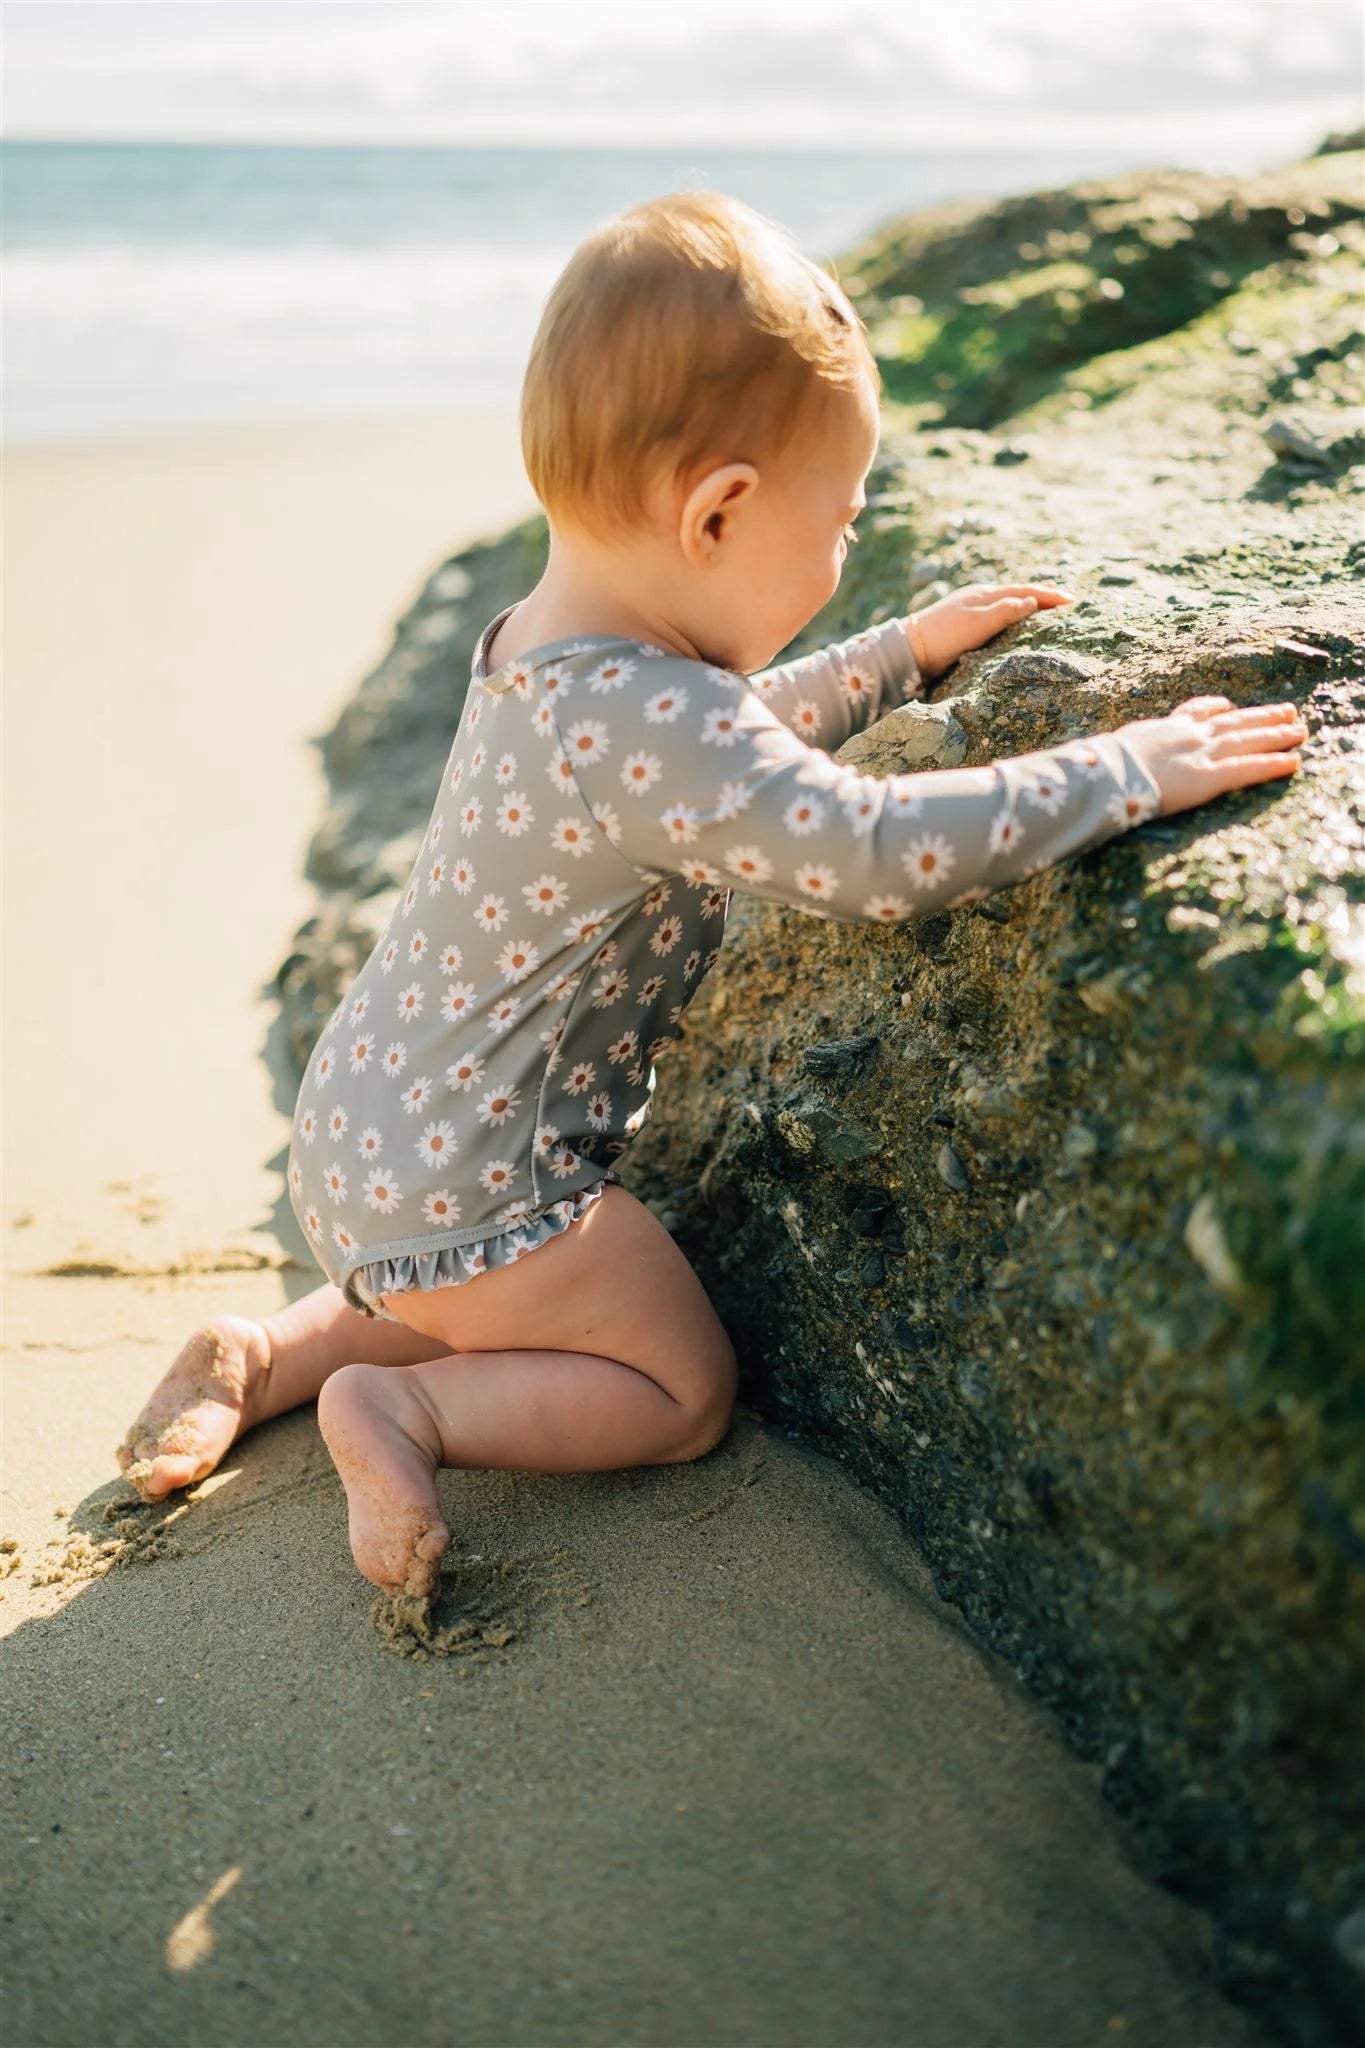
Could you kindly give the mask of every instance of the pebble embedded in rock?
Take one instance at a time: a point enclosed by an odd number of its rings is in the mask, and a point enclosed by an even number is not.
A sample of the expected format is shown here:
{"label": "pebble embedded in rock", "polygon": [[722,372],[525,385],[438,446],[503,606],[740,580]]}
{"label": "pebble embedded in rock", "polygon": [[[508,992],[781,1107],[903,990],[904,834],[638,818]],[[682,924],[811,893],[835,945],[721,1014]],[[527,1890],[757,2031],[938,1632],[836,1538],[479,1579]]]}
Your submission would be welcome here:
{"label": "pebble embedded in rock", "polygon": [[964,1163],[950,1143],[945,1143],[940,1149],[936,1158],[936,1168],[945,1185],[955,1191],[965,1191],[970,1184]]}

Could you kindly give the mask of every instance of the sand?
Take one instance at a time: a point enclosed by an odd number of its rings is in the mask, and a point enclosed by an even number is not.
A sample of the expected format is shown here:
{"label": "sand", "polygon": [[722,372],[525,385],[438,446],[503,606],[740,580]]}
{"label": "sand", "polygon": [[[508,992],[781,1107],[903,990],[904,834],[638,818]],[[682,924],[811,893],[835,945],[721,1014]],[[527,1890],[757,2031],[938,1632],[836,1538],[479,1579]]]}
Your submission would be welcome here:
{"label": "sand", "polygon": [[326,727],[440,556],[532,508],[510,418],[233,430],[6,457],[6,1442],[0,1620],[6,1634],[7,2038],[17,2048],[466,2044],[982,2048],[1220,2048],[1261,2038],[1212,1989],[1206,1925],[1137,1872],[1088,1767],[942,1604],[893,1516],[830,1461],[743,1416],[721,1449],[694,1465],[571,1478],[442,1474],[455,1558],[431,1615],[395,1613],[353,1569],[342,1496],[309,1408],[253,1432],[201,1487],[143,1508],[117,1473],[112,1448],[186,1334],[213,1313],[263,1314],[317,1284],[280,1182],[293,1094],[265,985],[310,897],[300,866],[322,793],[309,738]]}

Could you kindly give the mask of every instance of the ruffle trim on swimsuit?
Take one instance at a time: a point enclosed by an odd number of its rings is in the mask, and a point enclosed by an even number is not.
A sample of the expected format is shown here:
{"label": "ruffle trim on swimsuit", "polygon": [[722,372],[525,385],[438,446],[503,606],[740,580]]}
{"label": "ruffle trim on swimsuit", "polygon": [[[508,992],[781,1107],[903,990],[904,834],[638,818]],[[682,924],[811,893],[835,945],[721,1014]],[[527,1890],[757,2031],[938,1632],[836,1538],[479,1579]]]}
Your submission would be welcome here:
{"label": "ruffle trim on swimsuit", "polygon": [[397,1320],[381,1305],[380,1296],[413,1290],[432,1291],[467,1281],[484,1272],[511,1264],[565,1230],[587,1212],[607,1185],[620,1179],[610,1171],[592,1185],[551,1204],[522,1223],[477,1240],[423,1252],[378,1259],[356,1268],[349,1277],[352,1290],[379,1318]]}

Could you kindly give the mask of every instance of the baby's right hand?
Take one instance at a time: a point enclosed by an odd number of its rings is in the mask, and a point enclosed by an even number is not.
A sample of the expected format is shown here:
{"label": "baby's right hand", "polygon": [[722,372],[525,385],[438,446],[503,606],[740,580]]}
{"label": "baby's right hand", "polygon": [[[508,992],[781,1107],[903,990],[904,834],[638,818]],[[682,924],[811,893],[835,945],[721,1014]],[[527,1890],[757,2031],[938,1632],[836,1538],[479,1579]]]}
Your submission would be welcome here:
{"label": "baby's right hand", "polygon": [[1143,760],[1161,788],[1160,816],[1202,804],[1229,790],[1294,772],[1300,764],[1298,749],[1308,732],[1292,703],[1235,708],[1224,696],[1196,696],[1184,701],[1165,716],[1131,722],[1117,729]]}

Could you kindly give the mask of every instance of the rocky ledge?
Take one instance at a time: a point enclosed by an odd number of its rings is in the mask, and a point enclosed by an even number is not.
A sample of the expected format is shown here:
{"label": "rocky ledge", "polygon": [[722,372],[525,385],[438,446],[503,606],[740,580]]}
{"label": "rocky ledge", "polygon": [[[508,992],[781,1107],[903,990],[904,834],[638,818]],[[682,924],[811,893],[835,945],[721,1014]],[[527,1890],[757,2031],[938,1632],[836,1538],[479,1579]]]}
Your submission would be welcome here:
{"label": "rocky ledge", "polygon": [[[840,263],[884,366],[885,426],[865,529],[837,597],[786,653],[797,654],[970,580],[1063,579],[1082,599],[991,644],[842,752],[878,772],[982,762],[1163,711],[1197,691],[1301,704],[1311,733],[1299,774],[1149,825],[974,905],[888,931],[734,899],[725,953],[659,1067],[657,1109],[622,1170],[683,1244],[737,1338],[749,1402],[768,1419],[811,1434],[898,1507],[947,1596],[1055,1711],[1133,1827],[1149,1868],[1213,1914],[1223,1981],[1298,2048],[1359,2038],[1365,2027],[1365,568],[1360,139],[1356,143],[1248,181],[1151,174],[893,220]],[[321,900],[278,975],[298,1067],[406,883],[450,743],[478,630],[541,573],[546,530],[537,518],[440,566],[398,629],[394,646],[321,744],[332,797],[309,858]]]}

